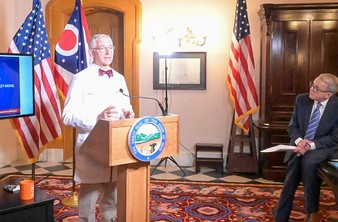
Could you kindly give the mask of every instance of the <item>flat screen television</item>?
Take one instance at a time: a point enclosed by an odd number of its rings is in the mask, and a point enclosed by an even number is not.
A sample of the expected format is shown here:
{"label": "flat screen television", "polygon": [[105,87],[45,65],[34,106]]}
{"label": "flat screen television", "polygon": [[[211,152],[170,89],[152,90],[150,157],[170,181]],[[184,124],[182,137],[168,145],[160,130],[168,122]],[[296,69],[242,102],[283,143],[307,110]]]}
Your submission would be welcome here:
{"label": "flat screen television", "polygon": [[33,56],[28,54],[16,54],[0,53],[0,119],[23,117],[24,116],[31,116],[35,114],[34,99],[34,73]]}

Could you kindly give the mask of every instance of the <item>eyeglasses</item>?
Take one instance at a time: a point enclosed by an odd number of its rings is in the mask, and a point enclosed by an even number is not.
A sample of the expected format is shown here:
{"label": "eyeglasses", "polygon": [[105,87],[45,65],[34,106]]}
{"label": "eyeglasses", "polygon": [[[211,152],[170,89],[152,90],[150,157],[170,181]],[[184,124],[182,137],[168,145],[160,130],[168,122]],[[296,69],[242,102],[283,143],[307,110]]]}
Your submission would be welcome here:
{"label": "eyeglasses", "polygon": [[310,81],[309,84],[310,89],[314,90],[312,91],[316,93],[319,92],[329,92],[331,91],[322,90],[316,85],[312,82],[314,81]]}
{"label": "eyeglasses", "polygon": [[102,53],[106,52],[106,50],[111,51],[113,51],[115,48],[115,46],[102,46],[95,48],[91,48],[99,51]]}

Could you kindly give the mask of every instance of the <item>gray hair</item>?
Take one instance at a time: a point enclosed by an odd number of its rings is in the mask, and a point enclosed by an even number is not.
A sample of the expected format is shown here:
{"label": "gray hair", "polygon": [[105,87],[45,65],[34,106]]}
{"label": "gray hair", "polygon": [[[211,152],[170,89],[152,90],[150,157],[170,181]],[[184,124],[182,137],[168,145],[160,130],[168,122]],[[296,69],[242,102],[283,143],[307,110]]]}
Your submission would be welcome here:
{"label": "gray hair", "polygon": [[318,77],[321,81],[325,82],[327,86],[327,88],[326,90],[334,94],[335,95],[338,91],[338,80],[337,76],[334,75],[329,73],[323,73],[318,76]]}
{"label": "gray hair", "polygon": [[113,44],[113,42],[110,36],[106,34],[95,34],[91,39],[89,44],[89,48],[91,49],[96,48],[96,40],[100,38],[109,38],[112,42]]}

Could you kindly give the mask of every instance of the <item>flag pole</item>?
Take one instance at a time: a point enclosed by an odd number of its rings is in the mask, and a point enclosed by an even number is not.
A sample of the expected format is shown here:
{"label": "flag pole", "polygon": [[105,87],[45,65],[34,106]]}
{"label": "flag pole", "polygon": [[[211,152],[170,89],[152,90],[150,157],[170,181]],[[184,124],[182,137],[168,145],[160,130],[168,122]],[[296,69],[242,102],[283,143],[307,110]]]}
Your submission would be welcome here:
{"label": "flag pole", "polygon": [[[88,41],[90,37],[87,23],[82,5],[82,0],[75,0],[75,7],[73,12],[71,16],[66,25],[65,30],[69,30],[66,32],[62,32],[59,42],[66,41],[69,31],[73,30],[72,26],[77,28],[78,32],[73,32],[73,35],[76,35],[78,40],[82,47],[79,47],[77,53],[71,55],[65,54],[60,45],[58,44],[55,51],[55,68],[56,74],[59,86],[64,97],[66,97],[69,83],[70,85],[69,79],[71,79],[73,75],[83,70],[88,67],[89,63],[88,46]],[[76,191],[76,184],[74,178],[75,174],[76,162],[76,155],[75,151],[76,137],[76,130],[77,129],[73,128],[73,187],[71,196],[63,199],[61,203],[67,206],[76,207],[78,206],[78,194]],[[70,65],[68,68],[68,64],[62,63],[63,59],[67,60],[75,66]],[[78,60],[84,61],[80,63],[77,63]],[[65,75],[68,78],[64,78]]]}
{"label": "flag pole", "polygon": [[76,160],[75,162],[76,157],[75,152],[76,131],[74,127],[73,129],[73,162],[72,179],[72,184],[73,182],[72,191],[72,195],[69,197],[65,197],[61,202],[63,205],[71,207],[78,207],[78,194],[76,190],[76,183],[74,179],[75,172]]}

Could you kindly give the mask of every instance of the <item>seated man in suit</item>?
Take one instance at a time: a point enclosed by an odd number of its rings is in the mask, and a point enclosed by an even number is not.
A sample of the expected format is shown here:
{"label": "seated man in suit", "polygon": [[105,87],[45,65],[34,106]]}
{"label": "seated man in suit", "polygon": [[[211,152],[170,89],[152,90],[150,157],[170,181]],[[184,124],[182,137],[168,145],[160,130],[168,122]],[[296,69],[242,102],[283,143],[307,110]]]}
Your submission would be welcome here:
{"label": "seated man in suit", "polygon": [[318,214],[321,181],[317,174],[317,164],[338,156],[338,117],[337,113],[338,107],[338,98],[336,94],[338,90],[338,78],[332,74],[322,73],[312,82],[310,82],[310,88],[309,93],[303,94],[297,96],[294,109],[291,120],[288,127],[288,132],[291,139],[291,144],[297,146],[293,152],[287,152],[284,160],[288,162],[284,185],[275,215],[275,222],[288,222],[291,212],[295,192],[302,179],[304,186],[306,213],[306,222],[320,222]]}

